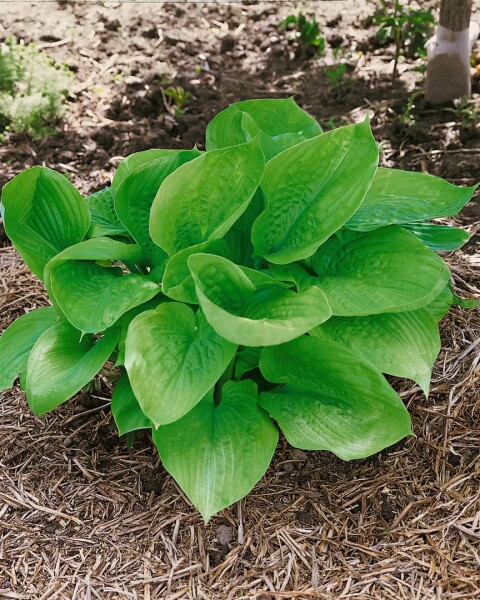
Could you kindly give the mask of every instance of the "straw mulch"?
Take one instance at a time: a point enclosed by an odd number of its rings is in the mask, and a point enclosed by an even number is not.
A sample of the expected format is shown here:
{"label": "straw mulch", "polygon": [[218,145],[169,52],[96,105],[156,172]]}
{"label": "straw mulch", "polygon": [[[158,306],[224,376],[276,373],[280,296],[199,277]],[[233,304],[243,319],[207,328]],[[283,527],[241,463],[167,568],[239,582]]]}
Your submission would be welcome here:
{"label": "straw mulch", "polygon": [[[328,453],[297,451],[280,442],[274,464],[247,499],[214,518],[206,527],[161,466],[149,439],[137,440],[131,452],[111,427],[107,381],[98,381],[97,391],[81,396],[42,419],[32,415],[20,390],[0,393],[0,597],[34,600],[73,599],[272,599],[285,598],[460,599],[480,598],[479,374],[479,311],[454,310],[442,325],[443,348],[436,365],[430,398],[425,400],[417,387],[404,381],[392,380],[412,413],[415,436],[370,459],[345,464]],[[0,253],[0,330],[24,311],[45,303],[41,285],[33,279],[12,248],[1,248]],[[473,282],[478,275],[476,255],[458,253],[449,259],[456,288],[466,294],[480,293]]]}

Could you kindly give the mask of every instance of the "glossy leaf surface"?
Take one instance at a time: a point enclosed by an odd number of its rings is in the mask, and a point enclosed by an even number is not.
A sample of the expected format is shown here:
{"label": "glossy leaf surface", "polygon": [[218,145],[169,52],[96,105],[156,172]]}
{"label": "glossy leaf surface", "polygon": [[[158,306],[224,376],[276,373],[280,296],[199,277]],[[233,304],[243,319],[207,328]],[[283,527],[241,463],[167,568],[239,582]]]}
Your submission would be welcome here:
{"label": "glossy leaf surface", "polygon": [[36,166],[26,170],[19,174],[3,188],[2,199],[5,229],[7,234],[31,270],[39,279],[43,279],[43,271],[48,261],[65,248],[81,241],[88,231],[90,224],[90,212],[85,201],[73,185],[62,175],[45,167]]}
{"label": "glossy leaf surface", "polygon": [[161,186],[152,206],[150,222],[150,233],[154,242],[171,256],[183,249],[209,240],[222,238],[246,209],[260,182],[264,168],[264,158],[257,142],[254,140],[249,143],[229,148],[209,152],[179,168],[167,178]]}
{"label": "glossy leaf surface", "polygon": [[366,120],[361,124],[342,127],[297,145],[281,153],[267,164],[261,186],[266,199],[266,207],[254,223],[252,237],[256,252],[274,263],[285,264],[311,256],[323,242],[343,225],[359,207],[372,181],[378,163],[378,148],[372,136],[369,124]]}
{"label": "glossy leaf surface", "polygon": [[226,369],[236,351],[236,346],[220,337],[208,323],[200,310],[196,315],[188,306],[178,303],[170,302],[160,305],[157,310],[145,312],[135,318],[130,325],[125,344],[125,364],[134,393],[143,411],[155,425],[170,423],[180,418],[192,409],[214,385]]}
{"label": "glossy leaf surface", "polygon": [[257,387],[251,380],[239,382],[227,382],[224,386],[221,400],[218,406],[214,404],[212,394],[207,394],[192,411],[176,422],[153,430],[153,438],[165,468],[175,479],[191,501],[198,509],[206,522],[214,514],[248,494],[268,468],[278,440],[278,432],[266,414],[257,404]]}
{"label": "glossy leaf surface", "polygon": [[112,414],[120,436],[141,429],[149,429],[152,425],[151,421],[145,416],[134,394],[129,381],[127,373],[123,372],[115,386],[112,397],[111,404]]}
{"label": "glossy leaf surface", "polygon": [[0,338],[0,391],[11,388],[15,380],[21,375],[25,375],[27,367],[28,360],[31,350],[38,339],[45,331],[55,323],[57,316],[55,310],[51,307],[41,307],[23,315],[11,324],[3,333]]}
{"label": "glossy leaf surface", "polygon": [[81,332],[74,328],[66,321],[60,321],[44,332],[36,342],[29,357],[27,368],[26,393],[29,406],[36,415],[41,415],[55,408],[70,398],[90,382],[101,369],[112,353],[118,340],[119,329],[109,329],[98,342],[94,343],[93,337],[89,335],[82,336]]}
{"label": "glossy leaf surface", "polygon": [[418,383],[424,392],[428,396],[432,368],[440,349],[440,339],[436,322],[429,310],[425,308],[420,310],[395,313],[387,313],[361,317],[335,317],[311,331],[310,334],[324,339],[342,343],[374,364],[381,372],[396,376],[409,378]]}
{"label": "glossy leaf surface", "polygon": [[372,184],[360,208],[350,219],[347,224],[349,228],[361,231],[366,231],[387,225],[409,223],[456,215],[471,198],[476,187],[458,187],[440,178],[423,173],[410,172],[396,169],[379,168],[376,173]]}
{"label": "glossy leaf surface", "polygon": [[276,420],[289,442],[296,447],[309,450],[329,450],[344,460],[364,458],[393,444],[411,433],[409,415],[403,403],[378,370],[370,363],[342,344],[313,337],[302,337],[287,344],[264,349],[260,358],[260,368],[263,376],[269,381],[283,385],[270,392],[261,393],[260,403]]}
{"label": "glossy leaf surface", "polygon": [[334,314],[338,316],[355,316],[412,310],[424,307],[436,297],[449,281],[449,270],[442,260],[411,233],[399,227],[392,226],[379,229],[365,234],[345,233],[340,240],[334,240],[313,257],[313,266],[319,275],[318,284],[326,296]]}
{"label": "glossy leaf surface", "polygon": [[257,287],[249,276],[247,270],[243,269],[224,258],[203,254],[195,254],[187,260],[195,283],[198,300],[207,319],[218,334],[234,343],[249,346],[275,345],[298,337],[330,317],[331,313],[330,308],[321,290],[317,287],[313,286],[301,293],[291,291],[265,275],[262,276],[271,282],[268,286],[262,283]]}

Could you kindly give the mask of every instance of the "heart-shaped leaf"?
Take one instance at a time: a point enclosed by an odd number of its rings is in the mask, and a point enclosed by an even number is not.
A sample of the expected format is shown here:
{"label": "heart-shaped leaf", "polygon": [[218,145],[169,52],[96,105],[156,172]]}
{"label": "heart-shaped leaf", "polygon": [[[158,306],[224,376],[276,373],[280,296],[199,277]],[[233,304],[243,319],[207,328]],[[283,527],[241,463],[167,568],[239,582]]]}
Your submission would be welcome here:
{"label": "heart-shaped leaf", "polygon": [[297,105],[293,99],[260,99],[237,102],[218,114],[208,125],[206,135],[206,146],[208,151],[244,143],[249,141],[258,135],[266,160],[269,160],[285,149],[322,133],[320,125]]}
{"label": "heart-shaped leaf", "polygon": [[257,387],[252,381],[247,380],[239,382],[228,381],[223,387],[221,402],[215,406],[211,392],[204,398],[185,416],[174,423],[153,430],[153,438],[165,468],[173,476],[190,500],[198,509],[206,522],[214,514],[248,494],[268,468],[278,440],[278,432],[266,414],[257,404]]}
{"label": "heart-shaped leaf", "polygon": [[82,331],[93,333],[101,331],[111,326],[128,310],[149,300],[160,292],[159,286],[147,276],[134,274],[124,275],[120,268],[97,265],[95,261],[109,262],[122,260],[135,262],[140,255],[138,246],[115,241],[105,237],[92,239],[68,248],[54,258],[45,268],[45,281],[49,295],[73,326]]}
{"label": "heart-shaped leaf", "polygon": [[236,346],[219,336],[208,323],[200,310],[196,315],[188,306],[178,303],[169,302],[161,305],[157,310],[145,312],[135,318],[129,326],[125,346],[125,364],[134,393],[144,413],[156,425],[170,423],[180,418],[192,409],[215,384],[226,369],[235,354]]}
{"label": "heart-shaped leaf", "polygon": [[364,458],[393,444],[411,433],[409,415],[401,400],[378,370],[369,362],[342,344],[317,338],[304,336],[286,344],[263,349],[260,359],[260,368],[263,375],[268,381],[284,385],[270,392],[261,393],[260,405],[275,418],[287,439],[293,446],[308,450],[329,450],[344,460]]}
{"label": "heart-shaped leaf", "polygon": [[60,321],[52,326],[43,333],[33,347],[28,360],[26,386],[26,394],[28,403],[32,411],[37,415],[41,415],[55,408],[70,398],[91,381],[100,370],[113,352],[119,336],[119,329],[113,329],[107,330],[102,338],[95,343],[92,335],[83,335],[66,321]]}

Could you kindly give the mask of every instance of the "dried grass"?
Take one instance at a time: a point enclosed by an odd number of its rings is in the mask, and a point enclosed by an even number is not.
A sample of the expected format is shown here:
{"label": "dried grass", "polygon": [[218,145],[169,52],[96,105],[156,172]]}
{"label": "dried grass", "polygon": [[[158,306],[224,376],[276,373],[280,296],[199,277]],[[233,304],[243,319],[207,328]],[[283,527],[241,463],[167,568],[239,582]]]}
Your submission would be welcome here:
{"label": "dried grass", "polygon": [[[161,466],[148,439],[137,441],[131,453],[111,428],[105,382],[89,397],[80,397],[41,419],[31,414],[20,390],[0,393],[0,598],[22,598],[30,600],[78,599],[276,599],[285,598],[460,599],[480,598],[480,470],[479,383],[480,377],[479,312],[454,310],[442,325],[443,348],[435,368],[430,399],[425,399],[417,387],[400,380],[392,380],[411,411],[415,436],[373,458],[344,464],[328,453],[295,451],[282,442],[270,470],[247,499],[220,514],[206,526]],[[41,286],[30,276],[12,248],[0,248],[1,329],[24,311],[46,302]],[[457,285],[466,292],[480,292],[474,285],[476,264],[471,255],[457,253],[451,268]]]}

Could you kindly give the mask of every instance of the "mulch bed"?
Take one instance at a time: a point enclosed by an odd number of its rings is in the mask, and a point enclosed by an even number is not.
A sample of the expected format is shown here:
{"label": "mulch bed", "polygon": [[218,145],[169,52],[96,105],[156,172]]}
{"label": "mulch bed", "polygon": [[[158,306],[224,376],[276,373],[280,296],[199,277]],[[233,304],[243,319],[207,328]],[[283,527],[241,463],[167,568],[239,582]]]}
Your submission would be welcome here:
{"label": "mulch bed", "polygon": [[[99,377],[93,389],[42,418],[33,416],[20,389],[0,393],[0,598],[43,599],[264,599],[294,598],[437,599],[472,599],[480,597],[480,418],[480,311],[453,310],[441,325],[442,351],[435,365],[430,396],[427,400],[413,383],[390,378],[411,412],[414,436],[369,459],[344,463],[328,453],[295,451],[282,440],[269,471],[248,497],[205,524],[164,470],[148,437],[136,441],[130,450],[111,425],[108,377]],[[479,180],[480,134],[478,125],[462,122],[453,105],[434,110],[417,97],[407,119],[401,117],[413,91],[421,89],[421,75],[408,64],[394,87],[390,81],[391,49],[375,48],[373,31],[362,26],[372,7],[362,2],[309,3],[332,44],[339,33],[352,50],[362,48],[364,58],[351,68],[352,83],[336,90],[328,86],[321,61],[291,57],[292,49],[278,36],[277,23],[294,9],[288,3],[131,5],[49,3],[5,5],[0,38],[11,32],[45,45],[54,58],[68,62],[76,72],[75,89],[69,101],[69,112],[59,136],[34,142],[24,136],[12,135],[0,146],[0,185],[30,164],[44,164],[72,174],[72,180],[84,193],[104,186],[122,155],[149,147],[202,147],[205,123],[228,103],[242,98],[296,95],[298,101],[327,127],[357,120],[369,111],[376,137],[382,144],[383,165],[429,171],[464,186]],[[0,251],[0,332],[23,312],[46,303],[42,285],[28,272],[15,250],[4,241]],[[473,237],[463,249],[446,257],[459,295],[479,297],[480,243],[479,196],[455,222],[467,227]],[[161,91],[168,85],[183,85],[194,99],[183,117],[175,116]],[[473,99],[478,107],[478,88]]]}

